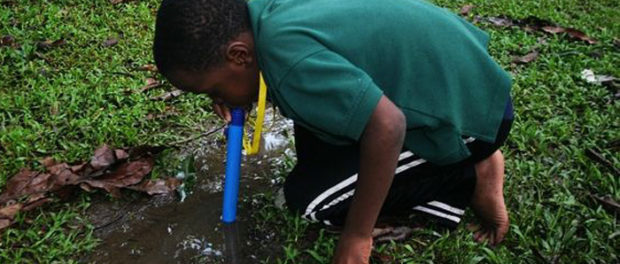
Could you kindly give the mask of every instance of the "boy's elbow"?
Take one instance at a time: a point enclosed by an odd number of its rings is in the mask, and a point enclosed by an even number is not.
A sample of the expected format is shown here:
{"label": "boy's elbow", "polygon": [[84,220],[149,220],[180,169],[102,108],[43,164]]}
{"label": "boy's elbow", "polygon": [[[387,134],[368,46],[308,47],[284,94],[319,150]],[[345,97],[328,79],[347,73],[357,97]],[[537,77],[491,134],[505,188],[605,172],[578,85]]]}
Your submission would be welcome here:
{"label": "boy's elbow", "polygon": [[380,101],[372,116],[367,128],[371,134],[376,134],[385,141],[401,144],[404,140],[406,129],[406,117],[400,109],[385,97],[383,97]]}

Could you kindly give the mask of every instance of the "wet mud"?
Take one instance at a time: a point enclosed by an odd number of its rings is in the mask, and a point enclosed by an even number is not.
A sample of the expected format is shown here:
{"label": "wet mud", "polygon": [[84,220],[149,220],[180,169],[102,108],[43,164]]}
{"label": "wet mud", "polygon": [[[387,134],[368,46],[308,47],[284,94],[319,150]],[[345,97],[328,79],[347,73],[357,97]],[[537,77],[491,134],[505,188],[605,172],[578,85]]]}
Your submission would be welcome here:
{"label": "wet mud", "polygon": [[252,195],[268,190],[274,192],[279,184],[274,176],[274,171],[283,161],[285,155],[292,155],[292,123],[276,115],[268,113],[266,117],[266,130],[263,136],[261,151],[258,155],[243,157],[239,207],[237,211],[237,223],[233,226],[226,226],[221,222],[222,192],[225,170],[225,142],[209,139],[193,144],[197,146],[182,155],[191,155],[195,159],[196,173],[196,181],[190,192],[182,200],[179,194],[149,197],[133,194],[121,200],[97,199],[89,209],[89,221],[95,225],[95,235],[101,239],[101,244],[89,255],[84,257],[81,261],[91,263],[259,263],[263,260],[279,254],[279,246],[265,243],[269,236],[258,235],[252,230],[253,222],[250,210],[245,210],[252,206]]}

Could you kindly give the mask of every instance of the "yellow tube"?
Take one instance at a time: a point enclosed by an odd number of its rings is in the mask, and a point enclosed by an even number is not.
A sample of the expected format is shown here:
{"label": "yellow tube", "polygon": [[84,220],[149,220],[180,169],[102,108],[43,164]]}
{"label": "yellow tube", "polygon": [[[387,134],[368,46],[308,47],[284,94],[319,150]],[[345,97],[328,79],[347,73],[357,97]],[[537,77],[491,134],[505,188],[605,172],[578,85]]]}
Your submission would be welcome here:
{"label": "yellow tube", "polygon": [[[261,72],[260,75],[259,95],[257,109],[257,115],[256,119],[254,123],[254,130],[252,144],[247,137],[247,133],[244,133],[243,140],[243,145],[247,155],[252,155],[258,153],[260,146],[260,141],[262,130],[265,112],[266,96],[266,92],[267,88]],[[245,127],[249,127],[249,123],[248,125]]]}

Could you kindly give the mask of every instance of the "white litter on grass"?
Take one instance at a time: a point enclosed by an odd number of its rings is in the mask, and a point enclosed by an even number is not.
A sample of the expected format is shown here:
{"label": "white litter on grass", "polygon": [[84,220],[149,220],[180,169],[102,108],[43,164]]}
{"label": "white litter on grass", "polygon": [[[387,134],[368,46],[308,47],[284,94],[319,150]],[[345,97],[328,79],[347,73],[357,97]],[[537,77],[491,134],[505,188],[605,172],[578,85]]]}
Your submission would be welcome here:
{"label": "white litter on grass", "polygon": [[178,192],[180,197],[180,202],[182,202],[187,198],[187,194],[185,190],[185,183],[182,183],[177,189]]}
{"label": "white litter on grass", "polygon": [[594,84],[600,85],[603,83],[612,81],[616,80],[616,78],[612,76],[604,75],[595,75],[595,73],[590,69],[584,69],[581,73],[581,78],[585,80],[586,82]]}
{"label": "white litter on grass", "polygon": [[177,244],[177,250],[175,253],[175,258],[179,256],[180,251],[185,250],[191,250],[198,251],[202,256],[213,257],[219,257],[223,256],[222,250],[216,249],[213,244],[207,241],[203,238],[199,239],[189,234],[186,239]]}

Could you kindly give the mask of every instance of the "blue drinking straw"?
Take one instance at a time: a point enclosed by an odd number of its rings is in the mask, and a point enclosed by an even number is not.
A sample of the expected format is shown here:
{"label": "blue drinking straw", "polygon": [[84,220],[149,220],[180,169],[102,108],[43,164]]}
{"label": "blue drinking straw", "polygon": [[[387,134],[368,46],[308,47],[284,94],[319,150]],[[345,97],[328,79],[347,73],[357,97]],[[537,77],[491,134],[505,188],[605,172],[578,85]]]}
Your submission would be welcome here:
{"label": "blue drinking straw", "polygon": [[239,182],[241,163],[241,154],[244,118],[244,111],[239,108],[234,108],[231,112],[232,120],[228,127],[227,140],[227,154],[224,189],[223,204],[223,210],[222,221],[225,223],[235,223],[238,196]]}

